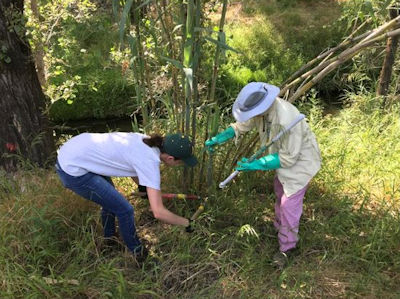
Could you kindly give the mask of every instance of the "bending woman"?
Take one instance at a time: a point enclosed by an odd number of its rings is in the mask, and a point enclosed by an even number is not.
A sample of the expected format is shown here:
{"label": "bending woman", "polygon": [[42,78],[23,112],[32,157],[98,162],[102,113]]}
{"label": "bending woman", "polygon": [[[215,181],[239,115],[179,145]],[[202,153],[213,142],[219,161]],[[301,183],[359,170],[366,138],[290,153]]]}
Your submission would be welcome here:
{"label": "bending woman", "polygon": [[160,163],[162,162],[168,166],[178,166],[184,163],[189,166],[197,165],[197,160],[192,153],[192,144],[188,138],[179,134],[174,134],[165,136],[155,135],[149,136],[138,133],[129,133],[116,132],[112,133],[84,133],[76,136],[67,141],[59,150],[56,166],[56,170],[64,186],[79,195],[98,204],[102,207],[102,221],[105,238],[112,238],[115,234],[115,216],[119,222],[119,230],[125,244],[138,260],[146,259],[147,251],[137,236],[134,219],[134,209],[127,199],[115,189],[110,177],[132,177],[135,182],[146,187],[147,194],[154,217],[170,224],[185,226],[187,231],[191,229],[190,220],[174,214],[164,207],[161,196],[160,185]]}

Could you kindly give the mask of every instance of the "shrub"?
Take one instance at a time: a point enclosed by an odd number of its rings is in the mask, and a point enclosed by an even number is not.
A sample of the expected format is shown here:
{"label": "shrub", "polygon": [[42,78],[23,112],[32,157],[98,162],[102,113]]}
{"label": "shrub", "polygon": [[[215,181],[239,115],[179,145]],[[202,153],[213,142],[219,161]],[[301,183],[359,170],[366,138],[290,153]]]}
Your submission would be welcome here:
{"label": "shrub", "polygon": [[[69,120],[115,117],[131,114],[134,109],[135,101],[135,88],[130,79],[121,69],[122,58],[118,60],[112,51],[118,38],[118,33],[113,28],[110,13],[105,13],[100,8],[94,9],[91,5],[91,11],[83,13],[79,9],[85,4],[79,3],[77,7],[71,6],[64,7],[59,3],[59,9],[64,17],[59,20],[60,24],[55,30],[54,34],[49,37],[49,50],[46,57],[49,66],[48,73],[49,78],[46,93],[51,101],[49,111],[51,120],[57,123]],[[50,13],[51,8],[46,5],[44,13]]]}
{"label": "shrub", "polygon": [[135,107],[135,103],[134,99],[135,93],[134,87],[121,77],[120,71],[116,69],[104,70],[101,75],[95,72],[87,75],[77,83],[73,85],[75,89],[75,95],[73,99],[65,98],[61,98],[53,103],[50,108],[50,116],[52,121],[57,122],[61,122],[69,120],[74,120],[92,118],[103,118],[123,116],[131,114]]}

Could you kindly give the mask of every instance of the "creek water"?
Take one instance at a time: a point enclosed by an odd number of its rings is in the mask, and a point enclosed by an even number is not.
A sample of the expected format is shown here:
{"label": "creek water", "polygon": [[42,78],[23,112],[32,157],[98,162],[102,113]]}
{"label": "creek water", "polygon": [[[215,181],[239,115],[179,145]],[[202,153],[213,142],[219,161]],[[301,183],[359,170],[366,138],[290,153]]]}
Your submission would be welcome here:
{"label": "creek water", "polygon": [[123,118],[101,119],[87,119],[81,120],[67,121],[63,123],[52,123],[51,125],[56,135],[56,136],[67,135],[77,135],[81,133],[88,132],[96,132],[100,133],[116,131],[127,132],[131,132],[133,127],[134,121],[129,117],[121,117]]}

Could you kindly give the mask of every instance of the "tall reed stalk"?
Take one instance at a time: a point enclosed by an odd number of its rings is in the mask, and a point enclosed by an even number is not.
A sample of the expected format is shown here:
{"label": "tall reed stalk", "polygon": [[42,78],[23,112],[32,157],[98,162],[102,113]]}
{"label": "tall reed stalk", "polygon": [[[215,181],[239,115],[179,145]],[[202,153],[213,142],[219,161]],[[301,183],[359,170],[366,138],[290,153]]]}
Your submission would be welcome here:
{"label": "tall reed stalk", "polygon": [[[179,54],[177,50],[178,49],[176,41],[174,37],[174,27],[172,11],[166,0],[162,0],[160,1],[156,1],[155,4],[157,9],[158,17],[157,19],[160,21],[160,30],[166,44],[171,59],[175,61],[179,58]],[[173,107],[175,123],[177,130],[180,126],[181,120],[181,116],[180,109],[183,105],[180,105],[182,93],[179,87],[178,70],[175,66],[170,67],[170,72],[172,84],[171,93],[171,106]]]}
{"label": "tall reed stalk", "polygon": [[[195,43],[193,49],[193,63],[192,67],[193,71],[193,104],[191,124],[191,130],[192,140],[194,144],[196,144],[197,110],[196,108],[198,107],[200,103],[198,85],[199,76],[198,75],[201,53],[201,48],[200,31],[194,31],[194,37]],[[194,22],[195,20],[194,28],[201,28],[202,24],[201,18],[202,6],[202,0],[196,0],[195,13]],[[195,170],[191,169],[190,178],[190,183],[194,182],[194,171]]]}
{"label": "tall reed stalk", "polygon": [[193,59],[194,37],[194,33],[195,11],[194,0],[188,0],[186,6],[186,18],[185,37],[183,57],[183,63],[185,76],[184,79],[185,101],[185,119],[184,132],[189,133],[190,129],[190,113],[193,107],[192,99],[193,77]]}
{"label": "tall reed stalk", "polygon": [[[216,83],[218,75],[218,71],[221,51],[222,50],[220,44],[217,44],[214,59],[213,72],[211,81],[211,85],[209,93],[209,102],[213,102],[215,99],[215,95]],[[225,34],[223,30],[224,28],[226,14],[227,8],[227,0],[224,0],[223,2],[221,16],[219,26],[218,37],[218,41],[221,43],[225,43]]]}
{"label": "tall reed stalk", "polygon": [[[138,105],[140,106],[143,122],[143,127],[146,127],[149,121],[148,105],[145,100],[145,96],[146,90],[145,91],[146,80],[145,67],[145,62],[143,53],[141,33],[140,29],[141,25],[141,19],[139,15],[139,10],[140,6],[137,1],[131,0],[127,0],[124,5],[121,16],[119,28],[120,34],[120,47],[124,49],[124,40],[126,35],[131,50],[132,60],[131,67],[134,75],[136,96]],[[114,10],[117,10],[120,4],[119,1],[114,0],[113,3]],[[131,20],[132,20],[135,32],[133,36],[130,31]]]}
{"label": "tall reed stalk", "polygon": [[[223,31],[228,1],[224,0],[222,4],[222,10],[217,40],[207,36],[213,31],[203,27],[205,5],[204,1],[198,0],[177,1],[160,0],[139,2],[139,0],[127,0],[120,6],[120,1],[113,0],[114,11],[122,10],[120,24],[120,34],[122,46],[124,38],[128,41],[131,51],[131,64],[136,91],[137,102],[140,107],[143,119],[143,127],[147,128],[155,109],[160,110],[153,100],[151,83],[161,72],[161,67],[155,63],[169,63],[167,75],[172,82],[172,86],[168,93],[161,102],[168,106],[167,110],[175,114],[171,117],[176,130],[187,135],[191,135],[193,141],[196,141],[198,115],[196,111],[201,104],[199,89],[199,70],[202,54],[202,43],[207,41],[216,44],[213,72],[207,99],[209,103],[214,102],[218,70],[222,52],[227,49],[234,50],[225,44],[225,35]],[[154,73],[150,71],[150,66],[146,58],[150,51],[155,62],[153,68],[159,68],[160,73]],[[147,44],[148,39],[153,39],[155,47],[150,49]],[[184,178],[193,181],[193,173],[188,177],[185,170]],[[208,136],[210,129],[205,129],[205,140]],[[143,13],[142,9],[143,6],[149,6]],[[192,182],[185,182],[187,186]],[[148,97],[152,101],[147,101]]]}

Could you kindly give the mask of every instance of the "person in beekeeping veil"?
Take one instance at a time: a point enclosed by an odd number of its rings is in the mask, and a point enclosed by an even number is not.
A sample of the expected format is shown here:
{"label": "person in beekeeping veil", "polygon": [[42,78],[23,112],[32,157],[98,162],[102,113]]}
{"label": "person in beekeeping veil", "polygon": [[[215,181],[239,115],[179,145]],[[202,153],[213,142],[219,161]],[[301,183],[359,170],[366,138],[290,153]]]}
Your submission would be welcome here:
{"label": "person in beekeeping veil", "polygon": [[[273,184],[276,197],[274,225],[278,232],[279,250],[273,257],[273,262],[277,267],[282,268],[288,264],[288,258],[296,253],[296,245],[298,241],[299,224],[302,213],[303,199],[311,180],[319,170],[321,165],[320,151],[315,137],[306,121],[303,119],[296,125],[277,142],[270,147],[268,154],[251,162],[244,158],[239,162],[235,170],[244,171],[263,171],[274,170],[276,173]],[[228,128],[205,142],[206,148],[210,151],[214,151],[214,147],[235,137],[237,138],[254,128],[258,129],[261,145],[264,145],[298,117],[300,113],[294,105],[278,97],[279,91],[278,87],[261,82],[253,82],[248,84],[240,91],[233,105],[232,112],[236,122],[231,124]]]}

